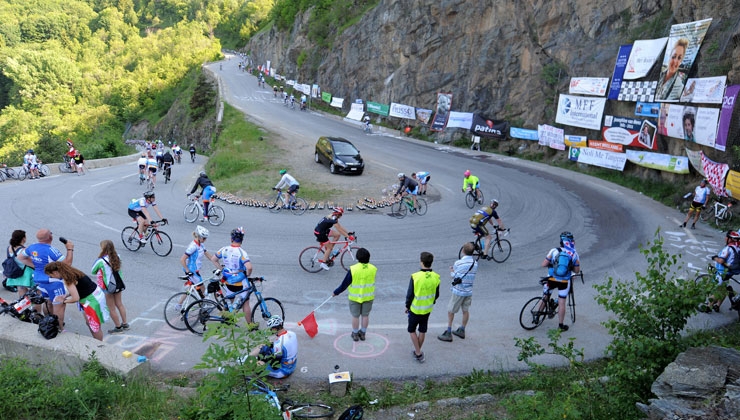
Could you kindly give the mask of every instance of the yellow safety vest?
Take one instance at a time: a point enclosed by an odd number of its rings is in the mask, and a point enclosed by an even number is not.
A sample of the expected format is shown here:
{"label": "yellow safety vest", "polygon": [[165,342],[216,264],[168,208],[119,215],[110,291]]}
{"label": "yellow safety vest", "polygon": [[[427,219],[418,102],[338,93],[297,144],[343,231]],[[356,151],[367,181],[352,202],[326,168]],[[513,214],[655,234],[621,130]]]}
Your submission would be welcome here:
{"label": "yellow safety vest", "polygon": [[414,287],[414,297],[412,301],[410,309],[414,314],[421,315],[431,313],[433,308],[437,289],[440,283],[440,275],[432,271],[420,271],[412,274],[412,276]]}
{"label": "yellow safety vest", "polygon": [[358,263],[351,266],[350,270],[352,277],[352,282],[348,288],[349,300],[360,303],[373,300],[374,299],[375,281],[375,277],[377,269],[374,265]]}

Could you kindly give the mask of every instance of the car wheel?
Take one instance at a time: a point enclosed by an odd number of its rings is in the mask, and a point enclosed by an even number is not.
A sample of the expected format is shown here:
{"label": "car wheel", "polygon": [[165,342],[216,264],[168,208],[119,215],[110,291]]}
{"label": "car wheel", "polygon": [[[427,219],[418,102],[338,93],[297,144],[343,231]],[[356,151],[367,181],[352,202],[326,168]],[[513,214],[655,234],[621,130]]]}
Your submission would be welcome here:
{"label": "car wheel", "polygon": [[337,172],[336,168],[334,164],[335,163],[331,163],[329,168],[331,173],[334,174],[338,173]]}
{"label": "car wheel", "polygon": [[315,154],[314,159],[316,163],[320,163],[319,153],[317,152],[315,152]]}

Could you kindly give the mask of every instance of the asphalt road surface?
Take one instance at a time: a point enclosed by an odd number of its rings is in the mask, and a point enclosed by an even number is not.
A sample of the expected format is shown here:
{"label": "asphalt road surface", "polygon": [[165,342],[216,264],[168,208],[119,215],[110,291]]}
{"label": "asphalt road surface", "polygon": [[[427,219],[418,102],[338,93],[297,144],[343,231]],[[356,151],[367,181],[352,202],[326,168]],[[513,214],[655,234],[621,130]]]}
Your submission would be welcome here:
{"label": "asphalt road surface", "polygon": [[[236,59],[210,65],[222,78],[226,100],[267,129],[289,136],[310,160],[314,143],[319,135],[341,135],[351,140],[362,150],[370,177],[375,170],[393,176],[398,172],[424,169],[432,172],[427,215],[395,219],[385,210],[347,213],[341,223],[358,234],[359,244],[371,251],[371,262],[378,267],[376,294],[366,341],[352,342],[346,291],[316,311],[320,334],[311,340],[297,323],[328,297],[346,274],[340,267],[314,274],[305,273],[298,264],[298,253],[314,243],[313,228],[324,212],[311,211],[301,216],[221,203],[226,209],[226,222],[219,227],[207,226],[211,233],[206,245],[211,252],[229,244],[229,231],[236,226],[246,227],[245,247],[255,267],[253,275],[266,277],[263,294],[283,301],[287,325],[299,335],[297,380],[325,380],[335,369],[352,371],[355,382],[364,379],[438,377],[471,373],[472,369],[500,371],[527,368],[518,359],[513,337],[535,337],[546,346],[548,329],[557,327],[557,319],[548,320],[534,332],[521,329],[518,319],[523,303],[542,292],[537,280],[546,272],[539,266],[548,250],[557,244],[559,232],[568,230],[574,233],[586,284],[576,284],[577,320],[563,337],[573,337],[588,359],[602,357],[610,337],[601,323],[610,317],[595,301],[592,285],[604,282],[607,277],[628,280],[647,266],[637,247],[651,240],[659,227],[670,250],[683,253],[687,274],[702,267],[723,245],[723,234],[701,224],[695,231],[676,228],[684,215],[635,192],[591,177],[528,161],[412,140],[392,135],[364,135],[358,125],[315,113],[286,110],[269,89],[257,89],[255,77],[238,71]],[[208,346],[200,337],[168,327],[161,316],[166,299],[181,289],[179,260],[196,224],[187,223],[181,214],[189,191],[204,161],[200,158],[194,164],[185,159],[173,169],[173,182],[156,186],[158,204],[170,223],[162,229],[170,235],[175,245],[169,257],[157,257],[148,246],[134,253],[123,248],[119,232],[131,222],[125,210],[130,200],[142,194],[135,163],[92,170],[87,176],[57,175],[38,180],[10,181],[0,184],[5,212],[0,235],[8,239],[13,229],[26,229],[31,244],[38,229],[45,227],[76,242],[74,265],[87,272],[97,256],[100,240],[112,238],[122,258],[127,288],[123,295],[132,329],[121,335],[106,335],[105,341],[148,356],[155,370],[166,372],[189,372]],[[465,168],[481,178],[484,195],[500,200],[499,215],[511,230],[512,256],[504,263],[482,261],[476,280],[466,339],[448,343],[437,340],[447,323],[446,305],[449,298],[449,269],[463,243],[473,239],[467,220],[474,211],[467,208],[460,189]],[[433,269],[442,275],[441,295],[430,318],[430,327],[423,347],[427,362],[419,365],[411,356],[412,346],[406,328],[404,300],[410,274],[418,270],[421,251],[434,253]],[[714,326],[736,320],[724,306],[722,314],[699,314],[690,322],[693,328]],[[67,305],[67,334],[90,334],[74,305]],[[337,185],[363,192],[365,174],[358,177],[336,176]],[[553,355],[538,361],[551,364],[564,363]],[[1,296],[12,301],[12,293],[2,290]],[[457,313],[454,328],[458,326],[462,315]]]}

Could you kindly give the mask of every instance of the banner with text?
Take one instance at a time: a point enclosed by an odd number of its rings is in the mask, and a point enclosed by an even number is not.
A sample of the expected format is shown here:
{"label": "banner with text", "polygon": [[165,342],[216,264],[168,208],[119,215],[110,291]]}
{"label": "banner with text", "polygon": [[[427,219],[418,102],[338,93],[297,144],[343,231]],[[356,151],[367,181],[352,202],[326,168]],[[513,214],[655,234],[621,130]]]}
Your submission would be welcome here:
{"label": "banner with text", "polygon": [[623,78],[626,80],[635,80],[646,76],[660,56],[669,38],[665,37],[663,38],[648,40],[638,40],[634,42],[629,58]]}
{"label": "banner with text", "polygon": [[367,112],[374,113],[383,116],[388,116],[389,114],[389,107],[387,104],[383,104],[374,102],[367,101]]}
{"label": "banner with text", "polygon": [[464,112],[460,112],[450,111],[449,116],[447,123],[446,128],[462,128],[468,130],[471,128],[473,121],[473,113]]}
{"label": "banner with text", "polygon": [[720,114],[720,118],[715,148],[722,151],[726,151],[726,145],[730,128],[734,121],[732,117],[734,110],[734,106],[737,100],[740,89],[740,85],[733,85],[726,88],[723,100]]}
{"label": "banner with text", "polygon": [[361,121],[365,113],[364,111],[364,107],[362,103],[352,103],[351,106],[350,110],[346,117],[348,119],[359,121]]}
{"label": "banner with text", "polygon": [[605,96],[609,83],[609,78],[581,77],[572,77],[571,79],[569,91],[570,94],[576,94],[598,96]]}
{"label": "banner with text", "polygon": [[343,106],[343,104],[344,98],[332,97],[332,99],[330,105],[330,106],[338,108],[342,108]]}
{"label": "banner with text", "polygon": [[512,138],[516,138],[520,139],[537,141],[539,139],[537,130],[520,128],[516,127],[511,127],[509,133]]}
{"label": "banner with text", "polygon": [[603,112],[606,102],[606,98],[599,98],[583,97],[560,94],[556,117],[556,122],[566,125],[596,130],[600,130]]}
{"label": "banner with text", "polygon": [[588,142],[587,137],[584,136],[566,135],[564,137],[564,142],[566,146],[575,147],[588,147]]}
{"label": "banner with text", "polygon": [[564,130],[552,126],[546,125],[538,125],[538,130],[539,144],[545,146],[558,150],[565,150],[564,137]]}
{"label": "banner with text", "polygon": [[696,78],[687,79],[686,86],[681,95],[680,102],[701,103],[708,103],[721,104],[726,85],[727,76],[716,76],[718,77]]}
{"label": "banner with text", "polygon": [[452,93],[445,93],[439,92],[437,95],[437,104],[435,113],[432,119],[432,122],[430,128],[431,131],[442,131],[445,129],[448,120],[452,102]]}
{"label": "banner with text", "polygon": [[425,124],[428,124],[430,120],[433,110],[429,109],[416,108],[415,110],[416,114],[416,119],[421,122]]}
{"label": "banner with text", "polygon": [[414,107],[402,104],[394,103],[390,104],[389,117],[395,117],[409,119],[414,119],[415,115]]}
{"label": "banner with text", "polygon": [[675,25],[671,26],[670,33],[661,69],[655,99],[657,101],[676,102],[680,99],[686,79],[712,20],[712,18],[704,20]]}
{"label": "banner with text", "polygon": [[582,163],[595,166],[622,171],[623,171],[626,163],[626,154],[622,153],[617,153],[601,150],[589,148],[578,148],[578,155],[577,159],[578,163]]}
{"label": "banner with text", "polygon": [[473,134],[482,137],[505,138],[508,127],[508,122],[503,122],[495,123],[494,120],[488,119],[478,114],[474,114],[470,130]]}
{"label": "banner with text", "polygon": [[658,123],[658,134],[665,135],[712,147],[716,146],[715,145],[717,130],[717,125],[719,118],[719,109],[686,106],[664,103],[661,106],[661,111]]}
{"label": "banner with text", "polygon": [[606,141],[627,146],[639,147],[653,150],[657,150],[657,143],[655,142],[656,126],[648,121],[626,117],[618,117],[607,115],[604,120],[604,125],[602,129],[602,136]]}
{"label": "banner with text", "polygon": [[641,150],[627,150],[626,153],[627,160],[639,166],[655,169],[667,172],[682,174],[689,174],[689,161],[688,157],[670,155],[643,151]]}
{"label": "banner with text", "polygon": [[740,198],[740,172],[729,170],[727,173],[725,183],[725,188],[728,196],[735,198]]}
{"label": "banner with text", "polygon": [[633,45],[629,45],[622,45],[620,46],[616,60],[609,92],[607,99],[615,100],[618,98],[627,62]]}
{"label": "banner with text", "polygon": [[641,116],[654,118],[658,119],[660,110],[661,103],[637,102],[635,109],[635,116]]}
{"label": "banner with text", "polygon": [[624,152],[624,146],[621,144],[608,142],[608,141],[593,140],[589,140],[587,147],[595,149],[610,151],[616,153],[620,153]]}

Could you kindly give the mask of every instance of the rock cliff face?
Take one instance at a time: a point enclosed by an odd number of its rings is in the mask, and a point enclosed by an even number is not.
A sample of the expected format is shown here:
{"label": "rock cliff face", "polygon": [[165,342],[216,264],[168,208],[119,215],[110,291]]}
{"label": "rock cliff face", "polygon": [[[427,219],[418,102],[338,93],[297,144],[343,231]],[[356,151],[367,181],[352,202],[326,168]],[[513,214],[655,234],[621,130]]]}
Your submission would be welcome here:
{"label": "rock cliff face", "polygon": [[[385,103],[396,102],[433,109],[437,91],[453,92],[453,110],[475,112],[530,128],[542,123],[553,123],[559,93],[567,93],[570,77],[611,77],[619,45],[637,40],[668,36],[671,24],[714,18],[692,73],[697,77],[729,74],[728,84],[740,83],[740,0],[630,0],[623,2],[604,0],[441,0],[382,0],[354,25],[344,31],[329,50],[316,51],[306,37],[309,12],[299,17],[290,33],[280,33],[273,29],[256,35],[244,49],[258,64],[270,60],[279,73],[302,82],[318,83],[324,90],[351,101],[357,98]],[[633,115],[634,103],[609,103],[606,113]],[[298,57],[302,52],[319,65],[297,67]],[[591,134],[593,139],[601,136],[573,128],[570,134]],[[676,141],[666,149],[681,149],[683,142]]]}

